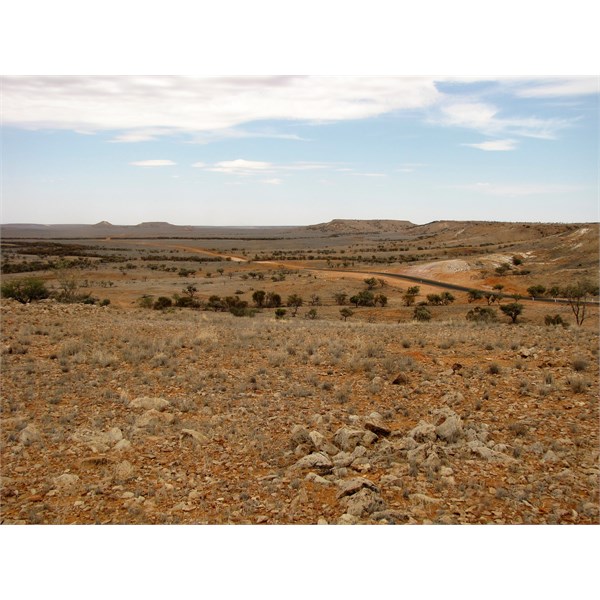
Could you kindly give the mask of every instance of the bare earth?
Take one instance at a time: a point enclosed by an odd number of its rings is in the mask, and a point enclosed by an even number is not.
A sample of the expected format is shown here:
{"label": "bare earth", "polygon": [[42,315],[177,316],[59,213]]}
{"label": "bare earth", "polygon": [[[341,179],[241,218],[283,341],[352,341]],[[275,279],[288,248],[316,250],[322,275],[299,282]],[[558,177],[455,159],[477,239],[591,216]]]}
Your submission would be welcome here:
{"label": "bare earth", "polygon": [[[430,237],[398,242],[388,236],[409,226],[392,222],[333,222],[294,236],[256,240],[61,240],[65,244],[102,245],[101,253],[122,253],[130,266],[112,261],[69,271],[92,296],[111,300],[108,306],[60,303],[51,299],[25,304],[2,298],[0,522],[5,523],[242,523],[257,524],[328,523],[497,523],[598,524],[599,518],[598,306],[590,305],[582,327],[576,325],[568,304],[523,300],[524,312],[515,325],[498,310],[498,322],[485,324],[465,320],[466,311],[487,302],[468,303],[466,292],[456,292],[452,305],[431,307],[432,321],[415,322],[402,294],[411,283],[384,276],[375,291],[387,295],[387,306],[353,307],[354,314],[344,322],[332,294],[364,290],[368,272],[398,273],[488,290],[500,280],[507,293],[522,292],[532,283],[562,284],[584,277],[597,281],[597,224],[549,229],[546,236],[528,237],[531,228],[512,229],[513,241],[502,227],[492,236],[486,224],[467,229],[473,244],[454,247],[460,229],[427,230]],[[255,290],[301,295],[305,302],[294,318],[290,306],[284,318],[276,319],[273,308],[261,308],[252,318],[208,310],[139,308],[138,299],[145,294],[171,296],[194,282],[199,300],[237,295],[251,305]],[[417,261],[343,264],[344,257],[360,251],[365,256],[423,252]],[[37,275],[57,290],[60,277],[52,269],[4,275],[2,282]],[[518,254],[530,273],[499,276],[493,270]],[[11,253],[11,261],[40,259],[4,237],[3,260]],[[290,253],[303,248],[333,250],[310,260]],[[568,328],[543,324],[546,314],[559,314],[570,323]],[[417,302],[442,289],[422,284]],[[173,259],[179,256],[209,257],[209,263]],[[161,260],[143,260],[143,253],[161,252]],[[175,272],[184,266],[197,271],[186,278]],[[174,267],[173,272],[149,267],[158,263]],[[409,243],[409,250],[388,249]]]}

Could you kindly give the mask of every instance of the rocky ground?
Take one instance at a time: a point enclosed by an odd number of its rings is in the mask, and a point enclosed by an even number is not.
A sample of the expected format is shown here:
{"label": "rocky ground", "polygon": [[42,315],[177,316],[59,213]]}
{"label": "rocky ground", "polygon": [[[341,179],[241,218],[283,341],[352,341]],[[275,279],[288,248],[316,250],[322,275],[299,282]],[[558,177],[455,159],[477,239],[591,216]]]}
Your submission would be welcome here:
{"label": "rocky ground", "polygon": [[599,523],[598,335],[596,326],[566,328],[530,324],[477,325],[465,321],[377,323],[295,318],[277,321],[270,312],[251,318],[179,309],[170,312],[41,302],[28,305],[2,300],[1,523],[246,523],[253,524],[330,523],[406,524],[421,523]]}

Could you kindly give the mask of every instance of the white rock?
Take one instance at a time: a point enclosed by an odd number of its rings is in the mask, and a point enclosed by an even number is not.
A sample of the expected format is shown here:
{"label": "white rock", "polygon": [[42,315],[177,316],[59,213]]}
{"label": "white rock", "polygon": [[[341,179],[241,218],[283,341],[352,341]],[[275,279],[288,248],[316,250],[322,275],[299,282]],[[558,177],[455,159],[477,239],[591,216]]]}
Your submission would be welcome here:
{"label": "white rock", "polygon": [[368,515],[374,512],[384,510],[385,504],[380,496],[374,491],[370,489],[364,488],[343,500],[347,505],[347,513],[360,518],[365,515]]}
{"label": "white rock", "polygon": [[62,492],[68,493],[72,493],[76,491],[79,486],[80,482],[80,478],[75,474],[65,473],[53,479],[53,483],[55,488]]}
{"label": "white rock", "polygon": [[117,442],[113,448],[114,451],[118,451],[118,452],[127,450],[131,447],[131,443],[129,440],[125,439],[121,439],[121,440]]}
{"label": "white rock", "polygon": [[205,435],[195,430],[191,429],[182,429],[181,432],[184,436],[188,436],[194,439],[194,441],[201,445],[209,443],[210,439]]}
{"label": "white rock", "polygon": [[420,442],[435,441],[437,436],[435,427],[431,424],[421,420],[413,429],[408,432],[407,436],[413,438],[416,442]]}
{"label": "white rock", "polygon": [[350,452],[360,443],[364,434],[364,431],[359,429],[353,429],[342,427],[336,431],[333,440],[334,444],[343,451]]}
{"label": "white rock", "polygon": [[118,463],[115,467],[114,472],[114,476],[116,480],[121,481],[126,481],[131,479],[135,477],[135,470],[132,464],[129,461],[125,460]]}
{"label": "white rock", "polygon": [[450,443],[457,441],[462,435],[462,421],[459,416],[454,414],[446,418],[444,422],[436,427],[435,431],[438,437],[443,440]]}
{"label": "white rock", "polygon": [[131,401],[131,406],[134,408],[141,408],[145,410],[149,410],[152,409],[160,411],[164,410],[170,404],[167,400],[163,398],[153,397],[139,397]]}
{"label": "white rock", "polygon": [[352,525],[358,523],[359,519],[355,516],[347,513],[343,513],[339,518],[337,524],[340,525]]}
{"label": "white rock", "polygon": [[35,425],[29,424],[21,431],[18,437],[20,443],[27,445],[40,440],[41,437],[39,431]]}
{"label": "white rock", "polygon": [[323,453],[317,452],[308,455],[302,458],[293,465],[293,468],[298,469],[310,468],[325,469],[329,469],[333,468],[334,464],[331,458]]}

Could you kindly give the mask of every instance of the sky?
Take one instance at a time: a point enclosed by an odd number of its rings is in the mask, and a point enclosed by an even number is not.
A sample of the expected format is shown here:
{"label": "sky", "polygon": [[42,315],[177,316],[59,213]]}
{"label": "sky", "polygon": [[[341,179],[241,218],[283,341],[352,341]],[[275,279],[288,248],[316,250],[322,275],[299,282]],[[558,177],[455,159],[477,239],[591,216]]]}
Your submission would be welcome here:
{"label": "sky", "polygon": [[312,76],[206,77],[159,76],[3,76],[2,80],[2,223],[92,223],[105,220],[118,225],[160,220],[183,225],[303,225],[335,219],[398,219],[421,223],[444,219],[463,220],[579,222],[598,221],[598,125],[599,79],[594,77],[532,78],[463,78]]}

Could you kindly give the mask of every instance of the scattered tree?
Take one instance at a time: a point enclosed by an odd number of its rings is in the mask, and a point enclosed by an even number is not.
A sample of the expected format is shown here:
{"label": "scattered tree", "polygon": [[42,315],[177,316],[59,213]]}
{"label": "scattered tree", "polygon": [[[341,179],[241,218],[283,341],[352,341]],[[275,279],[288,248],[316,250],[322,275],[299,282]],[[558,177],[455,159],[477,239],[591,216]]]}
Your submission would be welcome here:
{"label": "scattered tree", "polygon": [[512,323],[516,323],[518,316],[522,313],[523,309],[523,305],[517,302],[513,302],[506,305],[501,306],[500,308],[502,312],[511,318]]}
{"label": "scattered tree", "polygon": [[265,299],[265,306],[272,308],[276,308],[281,306],[282,302],[281,296],[279,294],[272,292],[268,292]]}
{"label": "scattered tree", "polygon": [[262,290],[256,290],[252,295],[252,299],[256,306],[259,308],[263,307],[265,300],[266,296],[266,292]]}
{"label": "scattered tree", "polygon": [[374,289],[377,285],[377,279],[373,277],[369,278],[364,279],[364,283],[367,285],[367,289],[370,290]]}
{"label": "scattered tree", "polygon": [[562,289],[561,293],[566,299],[575,317],[577,325],[581,326],[586,317],[586,307],[590,297],[598,295],[598,287],[592,285],[588,280],[581,280],[575,284],[566,287]]}
{"label": "scattered tree", "polygon": [[314,320],[318,317],[316,308],[312,308],[307,312],[306,317],[307,318],[313,320]]}
{"label": "scattered tree", "polygon": [[354,311],[347,307],[340,309],[340,314],[344,321],[345,321],[354,314]]}
{"label": "scattered tree", "polygon": [[377,294],[374,298],[374,303],[375,305],[379,304],[382,308],[383,307],[387,306],[388,299],[386,295],[379,293],[381,294]]}
{"label": "scattered tree", "polygon": [[350,302],[356,306],[356,307],[361,306],[374,306],[375,300],[375,296],[371,291],[367,290],[363,290],[350,298]]}
{"label": "scattered tree", "polygon": [[546,291],[546,290],[545,286],[538,284],[537,285],[533,285],[527,288],[527,291],[530,297],[538,297],[543,295]]}
{"label": "scattered tree", "polygon": [[275,311],[275,315],[276,319],[283,319],[283,318],[287,312],[286,309],[282,308],[277,308]]}
{"label": "scattered tree", "polygon": [[467,299],[469,303],[471,303],[475,301],[480,300],[483,298],[483,294],[480,290],[472,289],[468,291],[467,295]]}
{"label": "scattered tree", "polygon": [[321,305],[321,301],[319,296],[313,293],[310,298],[310,305],[313,306],[319,306]]}
{"label": "scattered tree", "polygon": [[23,304],[29,303],[33,301],[44,299],[49,297],[49,292],[44,284],[43,280],[35,278],[28,278],[26,279],[10,281],[2,284],[1,289],[2,297],[14,299]]}
{"label": "scattered tree", "polygon": [[417,296],[419,295],[420,291],[420,286],[411,286],[403,295],[404,302],[407,307],[413,305]]}
{"label": "scattered tree", "polygon": [[302,297],[296,294],[293,294],[288,297],[286,305],[293,308],[292,316],[295,317],[297,313],[299,308],[303,305],[303,301]]}
{"label": "scattered tree", "polygon": [[188,284],[182,291],[182,293],[186,294],[190,299],[194,299],[195,297],[196,292],[198,291],[197,287],[193,284]]}
{"label": "scattered tree", "polygon": [[345,305],[347,300],[347,294],[344,292],[335,292],[333,296],[336,303],[337,304],[341,306]]}

